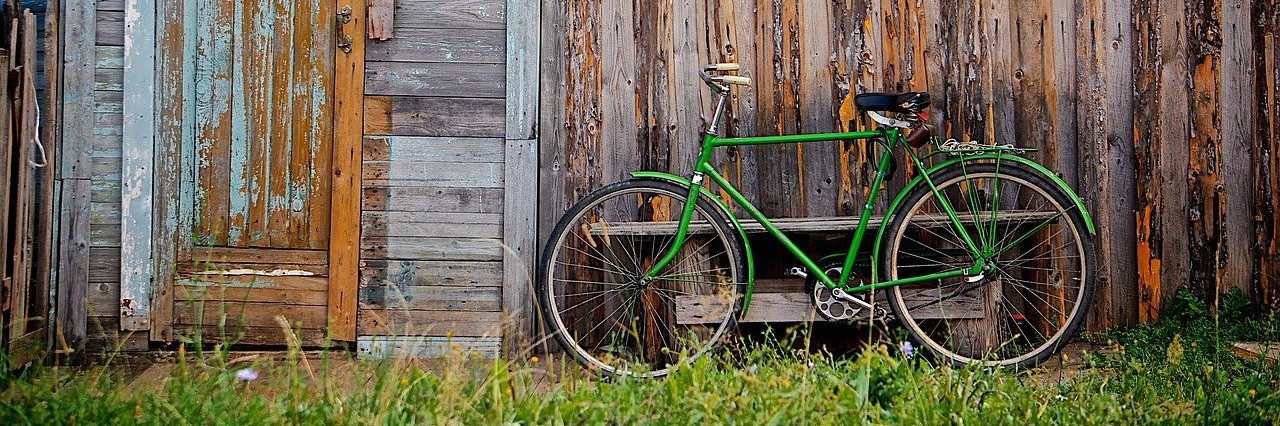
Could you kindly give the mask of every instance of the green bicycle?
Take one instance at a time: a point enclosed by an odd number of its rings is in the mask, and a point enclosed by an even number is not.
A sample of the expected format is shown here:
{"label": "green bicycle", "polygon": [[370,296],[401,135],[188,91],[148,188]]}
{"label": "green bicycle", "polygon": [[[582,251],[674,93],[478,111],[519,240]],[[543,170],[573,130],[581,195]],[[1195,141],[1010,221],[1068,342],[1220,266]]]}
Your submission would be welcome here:
{"label": "green bicycle", "polygon": [[[816,311],[831,320],[847,320],[862,313],[896,318],[932,358],[956,364],[979,363],[990,366],[1033,366],[1059,351],[1084,321],[1092,296],[1095,276],[1092,221],[1080,198],[1057,176],[1013,147],[939,140],[922,117],[930,102],[927,93],[866,93],[855,96],[855,105],[879,125],[871,131],[720,138],[718,129],[732,85],[750,86],[750,78],[729,74],[739,69],[737,64],[713,64],[699,73],[719,98],[691,179],[660,172],[633,172],[633,178],[597,189],[571,207],[554,227],[541,260],[536,291],[552,335],[577,361],[604,374],[658,377],[698,357],[726,337],[750,306],[755,261],[741,220],[708,188],[707,179],[799,261],[791,275],[807,277]],[[709,162],[713,149],[721,147],[869,139],[879,142],[889,154],[900,148],[918,172],[891,201],[882,226],[872,230],[873,203],[892,168],[894,155],[882,155],[847,252],[816,259],[803,251],[723,177]],[[870,277],[853,272],[863,240],[872,231]],[[889,311],[877,307],[873,292],[884,289]],[[922,156],[912,149],[931,143],[937,148]]]}

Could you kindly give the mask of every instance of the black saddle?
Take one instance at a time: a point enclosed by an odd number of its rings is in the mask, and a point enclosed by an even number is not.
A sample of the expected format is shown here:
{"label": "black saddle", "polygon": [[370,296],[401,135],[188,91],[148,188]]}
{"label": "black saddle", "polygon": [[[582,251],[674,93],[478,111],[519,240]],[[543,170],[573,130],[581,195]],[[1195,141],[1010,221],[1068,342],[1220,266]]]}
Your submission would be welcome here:
{"label": "black saddle", "polygon": [[859,110],[868,111],[878,111],[900,113],[918,113],[930,106],[930,97],[928,93],[918,92],[909,92],[907,93],[863,93],[855,96],[855,105]]}

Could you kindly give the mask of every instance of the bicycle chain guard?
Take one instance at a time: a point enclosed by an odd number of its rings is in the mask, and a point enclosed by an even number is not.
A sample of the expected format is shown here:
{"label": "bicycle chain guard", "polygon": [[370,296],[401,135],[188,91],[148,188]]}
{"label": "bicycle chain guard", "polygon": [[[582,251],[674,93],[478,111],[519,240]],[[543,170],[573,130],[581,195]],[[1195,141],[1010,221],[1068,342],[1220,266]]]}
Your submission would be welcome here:
{"label": "bicycle chain guard", "polygon": [[[814,275],[805,278],[805,285],[812,288],[811,297],[815,307],[819,314],[831,321],[845,321],[857,316],[863,308],[838,297],[833,290],[826,287]],[[832,277],[838,277],[843,269],[839,266],[828,266],[822,271]],[[861,282],[855,275],[851,275],[851,281]]]}

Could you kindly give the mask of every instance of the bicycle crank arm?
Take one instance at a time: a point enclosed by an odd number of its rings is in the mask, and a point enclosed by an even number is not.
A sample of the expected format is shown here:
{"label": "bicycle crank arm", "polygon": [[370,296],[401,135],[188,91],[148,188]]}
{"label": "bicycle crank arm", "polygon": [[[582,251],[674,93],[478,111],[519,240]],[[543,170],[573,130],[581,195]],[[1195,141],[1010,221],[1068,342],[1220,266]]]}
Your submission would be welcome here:
{"label": "bicycle crank arm", "polygon": [[851,302],[864,308],[874,310],[874,306],[867,302],[848,293],[840,288],[834,288],[832,291],[832,295],[836,298],[847,302]]}

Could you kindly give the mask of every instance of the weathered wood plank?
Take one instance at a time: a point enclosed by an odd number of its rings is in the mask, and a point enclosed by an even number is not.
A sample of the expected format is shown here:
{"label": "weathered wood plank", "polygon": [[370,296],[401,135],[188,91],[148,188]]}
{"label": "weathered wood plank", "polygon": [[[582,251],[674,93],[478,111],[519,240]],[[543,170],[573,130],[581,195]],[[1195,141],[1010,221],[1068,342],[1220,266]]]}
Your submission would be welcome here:
{"label": "weathered wood plank", "polygon": [[1254,227],[1253,168],[1242,166],[1258,161],[1252,154],[1252,134],[1257,123],[1253,99],[1259,90],[1254,85],[1255,81],[1252,6],[1252,2],[1245,0],[1224,0],[1222,8],[1221,60],[1220,89],[1221,136],[1222,140],[1220,161],[1221,179],[1219,184],[1225,195],[1222,235],[1225,247],[1219,258],[1225,256],[1226,264],[1218,286],[1220,292],[1239,290],[1250,296],[1254,290],[1255,253],[1253,241],[1256,236]]}
{"label": "weathered wood plank", "polygon": [[403,236],[500,238],[503,234],[503,214],[417,212],[383,212],[367,211],[362,214],[362,235],[370,237]]}
{"label": "weathered wood plank", "polygon": [[220,7],[218,2],[210,0],[199,0],[196,6],[198,27],[195,48],[198,56],[194,61],[194,90],[195,94],[194,129],[195,138],[194,153],[195,173],[201,183],[194,188],[193,243],[208,245],[224,245],[228,243],[229,221],[223,219],[230,214],[230,198],[231,166],[226,162],[231,150],[230,112],[232,108],[232,91],[231,84],[233,59],[231,49],[233,37],[231,30],[235,20],[230,7]]}
{"label": "weathered wood plank", "polygon": [[231,302],[273,303],[284,305],[294,305],[323,306],[327,304],[327,293],[326,289],[310,290],[269,288],[231,287],[203,285],[192,286],[180,283],[174,287],[174,299],[180,303],[196,303],[205,302],[207,307],[212,302],[226,301]]}
{"label": "weathered wood plank", "polygon": [[288,263],[294,263],[310,265],[325,265],[328,261],[328,253],[323,250],[277,249],[246,249],[226,247],[196,247],[191,250],[192,261],[202,262],[260,264],[273,264],[280,263],[282,259],[288,259]]}
{"label": "weathered wood plank", "polygon": [[328,287],[328,281],[326,277],[304,276],[270,276],[248,275],[233,275],[214,272],[206,274],[195,274],[184,277],[179,281],[182,286],[193,287],[230,288],[273,289],[285,291],[316,292],[324,292]]}
{"label": "weathered wood plank", "polygon": [[365,138],[362,152],[364,161],[427,161],[465,163],[500,163],[504,161],[504,140],[496,138],[473,138],[457,137],[453,138],[409,137],[373,137]]}
{"label": "weathered wood plank", "polygon": [[536,139],[536,127],[540,92],[539,77],[540,55],[540,31],[542,23],[540,12],[540,2],[527,0],[507,0],[506,13],[521,18],[507,22],[506,29],[506,103],[507,107],[506,138],[520,140]]}
{"label": "weathered wood plank", "polygon": [[155,96],[156,82],[155,52],[156,42],[156,2],[148,0],[126,0],[125,28],[124,79],[123,85],[127,94],[123,100],[123,113],[125,118],[122,166],[123,170],[120,243],[122,255],[121,280],[121,325],[123,330],[139,331],[151,329],[151,319],[154,269],[152,232],[153,197],[156,122]]}
{"label": "weathered wood plank", "polygon": [[488,262],[411,260],[391,261],[376,259],[367,259],[362,262],[362,287],[393,286],[397,287],[414,286],[439,286],[498,287],[503,285],[503,264],[499,262]]}
{"label": "weathered wood plank", "polygon": [[[229,323],[224,326],[210,325],[204,326],[182,325],[175,325],[175,333],[192,340],[198,340],[209,343],[224,342],[233,344],[252,345],[264,345],[279,346],[288,340],[282,328],[273,321],[270,325],[258,326],[241,326],[237,324]],[[324,328],[312,328],[308,325],[307,329],[294,327],[292,333],[296,333],[299,342],[305,347],[320,347],[330,342],[326,338]]]}
{"label": "weathered wood plank", "polygon": [[413,260],[420,259],[474,261],[498,261],[502,259],[503,249],[501,239],[469,238],[465,239],[425,237],[362,237],[361,242],[361,258],[372,259],[393,259]]}
{"label": "weathered wood plank", "polygon": [[[396,22],[397,30],[404,28],[464,29],[503,29],[506,22],[506,15],[502,3],[491,0],[398,0],[396,6],[398,18]],[[402,32],[400,38],[408,37]],[[522,19],[526,18],[521,15],[516,15]]]}
{"label": "weathered wood plank", "polygon": [[369,18],[367,31],[369,39],[379,40],[384,41],[393,38],[394,18],[394,0],[369,0],[368,5],[368,14]]}
{"label": "weathered wood plank", "polygon": [[[383,42],[368,44],[367,61],[372,62],[394,61],[399,62],[420,62],[464,64],[503,64],[505,60],[504,49],[504,31],[489,29],[432,29],[398,28],[399,37]],[[401,15],[422,15],[421,10]],[[505,80],[499,75],[496,82],[501,83]]]}
{"label": "weathered wood plank", "polygon": [[[365,120],[364,80],[367,12],[364,0],[353,0],[350,5],[353,10],[351,23],[340,30],[352,36],[351,53],[338,53],[335,62],[334,82],[338,82],[334,99],[334,131],[332,165],[332,185],[329,246],[330,256],[329,320],[327,328],[331,337],[341,341],[355,341],[357,331],[357,295],[359,280],[360,240],[362,131]],[[330,15],[320,14],[321,18]]]}
{"label": "weathered wood plank", "polygon": [[370,96],[365,99],[365,118],[364,130],[366,134],[375,135],[440,136],[502,137],[504,133],[505,115],[504,99],[470,98],[422,98]]}
{"label": "weathered wood plank", "polygon": [[501,339],[497,337],[430,337],[408,336],[362,336],[357,339],[357,354],[361,359],[410,358],[425,359],[444,358],[458,356],[470,357],[478,355],[487,358],[498,358],[501,348]]}
{"label": "weathered wood plank", "polygon": [[90,356],[143,352],[149,349],[149,339],[147,333],[125,331],[121,332],[119,328],[118,316],[107,317],[103,316],[95,316],[88,319],[90,330],[84,346],[84,354]]}
{"label": "weathered wood plank", "polygon": [[125,37],[125,11],[99,10],[97,13],[96,28],[96,44],[102,46],[123,46]]}
{"label": "weathered wood plank", "polygon": [[434,286],[414,286],[398,287],[379,286],[362,288],[360,292],[359,310],[418,310],[472,312],[499,312],[503,310],[502,301],[502,289],[495,287],[456,287]]}
{"label": "weathered wood plank", "polygon": [[153,191],[161,196],[153,198],[156,228],[152,235],[153,242],[155,275],[150,338],[156,341],[173,341],[174,337],[172,332],[174,295],[173,283],[178,273],[178,264],[189,242],[189,221],[182,212],[192,201],[189,196],[195,183],[183,178],[185,159],[184,141],[194,137],[194,117],[187,112],[194,109],[194,66],[188,66],[188,61],[194,62],[196,41],[194,36],[196,11],[184,1],[170,0],[157,3],[157,30],[161,41],[158,45],[157,77],[156,110],[155,181]]}
{"label": "weathered wood plank", "polygon": [[366,95],[451,97],[466,98],[496,98],[505,95],[504,65],[498,64],[442,63],[392,62],[367,62],[365,74]]}
{"label": "weathered wood plank", "polygon": [[425,161],[400,161],[374,162],[365,162],[361,171],[363,184],[374,186],[416,186],[474,188],[501,188],[504,182],[504,163],[469,163],[464,167],[460,167],[458,163]]}
{"label": "weathered wood plank", "polygon": [[274,317],[282,315],[292,324],[305,328],[320,329],[326,324],[325,305],[316,306],[284,304],[272,302],[265,303],[230,301],[197,301],[192,304],[178,303],[175,307],[175,327],[182,325],[213,326],[224,325],[230,327],[243,326],[264,328],[274,326],[280,330]]}
{"label": "weathered wood plank", "polygon": [[501,337],[501,312],[416,311],[397,309],[386,310],[361,310],[359,327],[361,335],[390,335],[403,336],[426,335],[458,337]]}
{"label": "weathered wood plank", "polygon": [[507,354],[514,354],[528,349],[535,335],[534,320],[534,289],[536,265],[537,244],[535,227],[537,223],[537,182],[534,178],[537,168],[537,140],[507,140],[506,163],[506,181],[502,231],[503,251],[503,287],[501,295],[501,309],[507,316],[505,333]]}
{"label": "weathered wood plank", "polygon": [[89,238],[90,229],[89,212],[90,182],[86,179],[64,179],[61,186],[59,253],[59,261],[57,299],[57,330],[59,342],[66,342],[67,348],[58,347],[58,350],[68,349],[75,350],[83,349],[87,333],[87,317],[85,300],[88,286],[90,253]]}
{"label": "weathered wood plank", "polygon": [[[94,82],[96,17],[95,2],[90,0],[65,1],[60,20],[63,24],[61,38],[64,47],[62,61],[62,115],[66,117],[92,117]],[[84,142],[94,133],[92,120],[75,119],[62,121],[63,145],[58,150],[62,155],[60,179],[86,179],[90,177],[90,164],[91,146]]]}
{"label": "weathered wood plank", "polygon": [[364,188],[362,208],[366,210],[387,211],[417,211],[440,212],[501,213],[503,209],[503,190],[498,188],[465,188],[390,186],[374,187]]}

